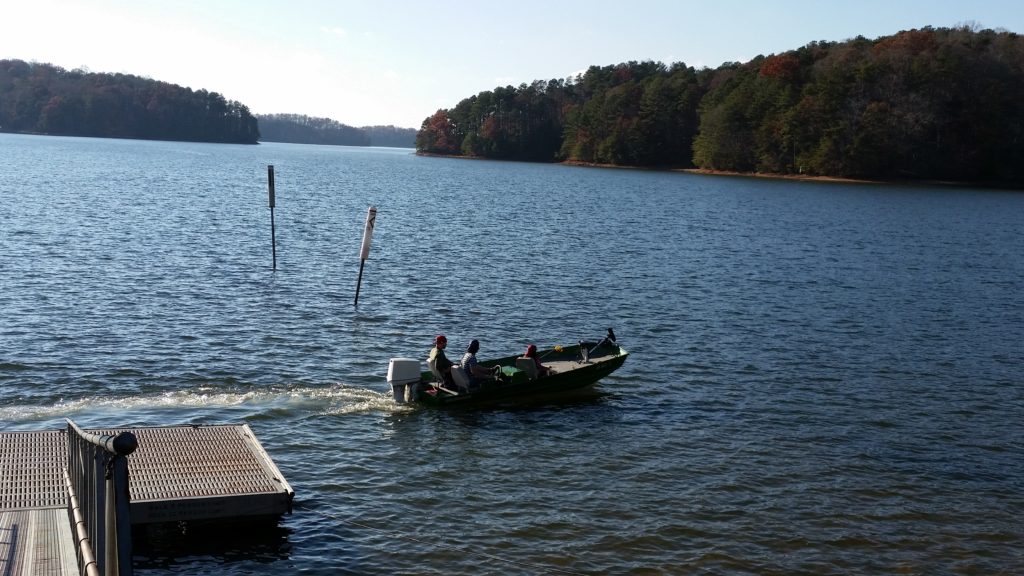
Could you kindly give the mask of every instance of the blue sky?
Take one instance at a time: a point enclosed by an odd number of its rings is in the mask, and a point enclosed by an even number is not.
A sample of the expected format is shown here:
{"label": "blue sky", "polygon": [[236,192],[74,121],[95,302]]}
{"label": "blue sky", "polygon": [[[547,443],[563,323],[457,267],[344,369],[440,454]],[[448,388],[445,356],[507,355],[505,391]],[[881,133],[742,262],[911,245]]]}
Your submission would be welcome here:
{"label": "blue sky", "polygon": [[746,61],[760,54],[784,52],[817,40],[841,41],[861,35],[871,39],[923,26],[948,27],[966,23],[1024,34],[1024,5],[1016,0],[772,0],[752,1],[726,0],[566,0],[495,2],[441,0],[352,2],[340,0],[19,0],[4,2],[0,56],[105,72],[123,72],[217,92],[247,105],[255,113],[285,112],[327,117],[355,126],[386,124],[417,128],[425,117],[484,90],[541,79],[567,78],[593,65],[607,65],[632,60],[680,61],[692,66],[714,68],[727,61]]}

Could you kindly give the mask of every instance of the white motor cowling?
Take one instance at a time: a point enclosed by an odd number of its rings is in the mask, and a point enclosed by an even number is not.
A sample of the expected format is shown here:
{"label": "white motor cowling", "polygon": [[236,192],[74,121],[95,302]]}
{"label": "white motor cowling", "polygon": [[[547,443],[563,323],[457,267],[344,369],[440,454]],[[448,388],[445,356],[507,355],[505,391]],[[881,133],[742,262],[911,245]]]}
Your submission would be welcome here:
{"label": "white motor cowling", "polygon": [[415,386],[421,378],[420,363],[417,359],[403,358],[391,358],[389,364],[387,382],[391,387],[395,401],[401,404],[415,399]]}

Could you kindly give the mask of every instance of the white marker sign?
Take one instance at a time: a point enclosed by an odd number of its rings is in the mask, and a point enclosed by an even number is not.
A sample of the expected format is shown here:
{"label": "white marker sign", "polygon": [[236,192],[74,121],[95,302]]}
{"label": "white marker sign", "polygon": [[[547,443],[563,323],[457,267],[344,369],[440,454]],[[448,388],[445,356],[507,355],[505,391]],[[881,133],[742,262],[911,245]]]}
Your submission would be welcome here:
{"label": "white marker sign", "polygon": [[368,210],[362,242],[360,257],[363,260],[368,259],[369,255],[376,214],[376,208],[371,205]]}

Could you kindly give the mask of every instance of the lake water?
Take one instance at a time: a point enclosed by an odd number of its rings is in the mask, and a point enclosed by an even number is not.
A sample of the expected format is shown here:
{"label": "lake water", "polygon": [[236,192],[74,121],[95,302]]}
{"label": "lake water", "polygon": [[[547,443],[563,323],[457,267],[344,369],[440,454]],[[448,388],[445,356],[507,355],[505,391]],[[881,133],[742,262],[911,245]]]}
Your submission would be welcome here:
{"label": "lake water", "polygon": [[[0,425],[4,430],[59,429],[67,416],[87,427],[249,423],[296,491],[296,510],[271,534],[253,538],[141,546],[136,555],[137,574],[1020,574],[1024,565],[1024,192],[799,182],[418,157],[406,150],[269,144],[246,146],[0,135]],[[588,397],[523,406],[452,412],[394,406],[384,378],[390,357],[425,357],[435,333],[447,333],[453,357],[477,337],[484,357],[599,337],[611,325],[632,356]],[[357,306],[353,306],[363,222],[369,205],[377,206],[377,224]],[[277,271],[272,269],[266,166],[276,169]]]}

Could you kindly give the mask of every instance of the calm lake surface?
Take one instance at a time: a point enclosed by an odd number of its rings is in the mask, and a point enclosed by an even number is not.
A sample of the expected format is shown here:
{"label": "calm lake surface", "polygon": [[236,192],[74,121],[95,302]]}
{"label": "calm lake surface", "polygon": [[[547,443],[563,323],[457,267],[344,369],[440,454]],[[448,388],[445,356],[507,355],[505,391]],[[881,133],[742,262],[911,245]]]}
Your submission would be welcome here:
{"label": "calm lake surface", "polygon": [[[815,183],[417,157],[408,150],[267,144],[247,146],[0,135],[0,426],[4,430],[59,429],[67,416],[87,427],[249,423],[296,491],[296,510],[271,534],[253,538],[140,546],[135,557],[137,574],[1021,574],[1024,567],[1024,192]],[[483,357],[601,337],[610,325],[633,355],[589,397],[524,406],[450,412],[394,406],[384,377],[390,357],[425,357],[435,333],[447,333],[453,357],[477,337]],[[353,306],[363,222],[369,205],[378,207],[377,225],[357,307]],[[272,270],[266,165],[276,170],[277,271]]]}

